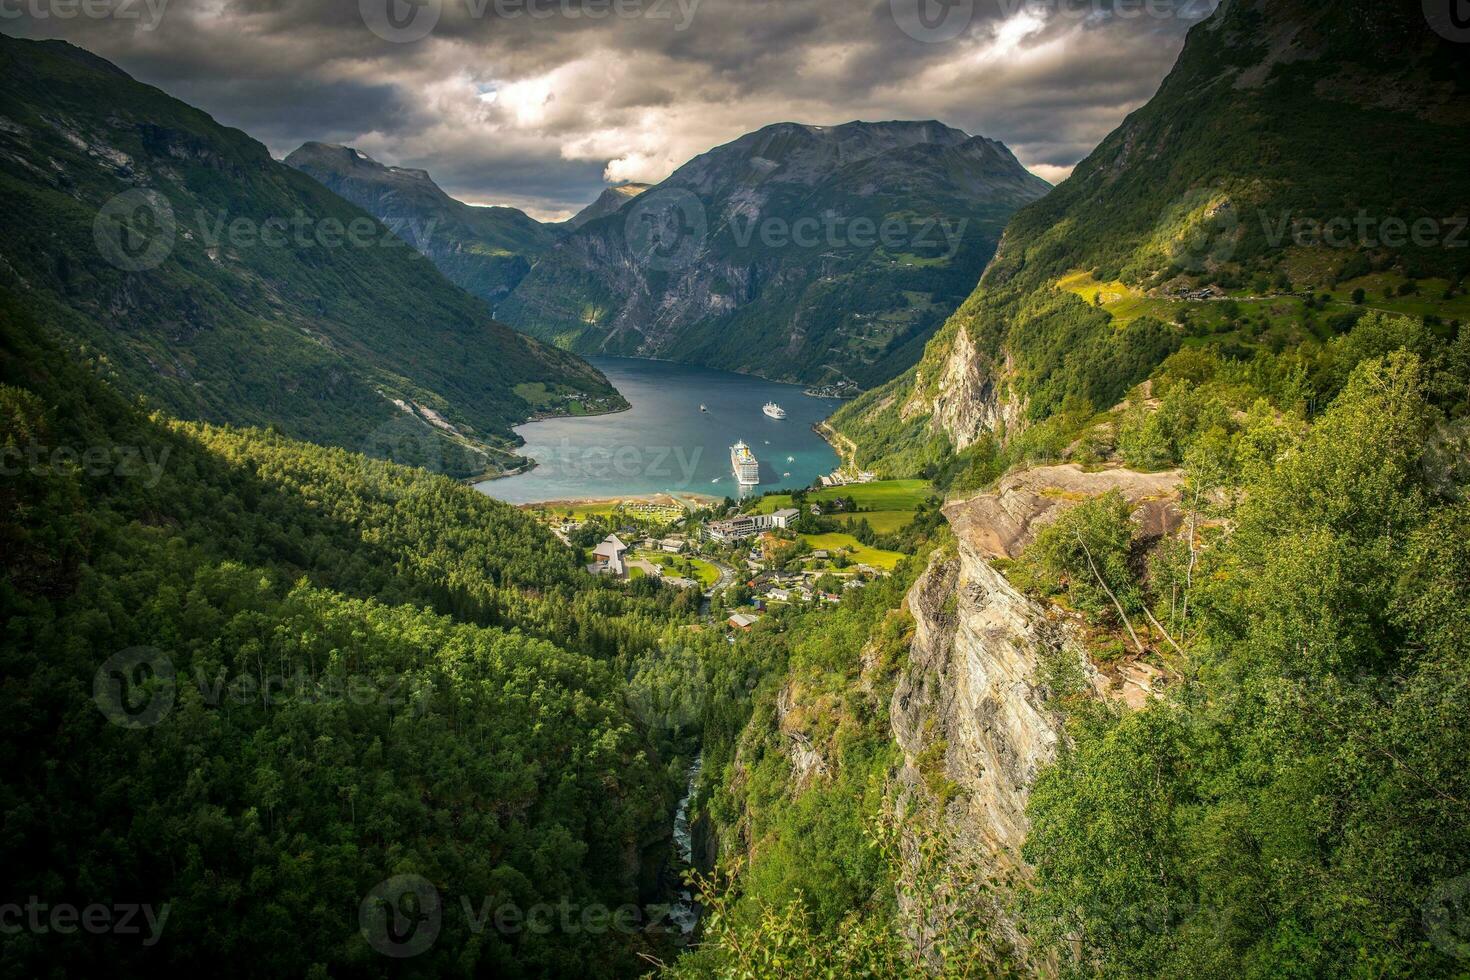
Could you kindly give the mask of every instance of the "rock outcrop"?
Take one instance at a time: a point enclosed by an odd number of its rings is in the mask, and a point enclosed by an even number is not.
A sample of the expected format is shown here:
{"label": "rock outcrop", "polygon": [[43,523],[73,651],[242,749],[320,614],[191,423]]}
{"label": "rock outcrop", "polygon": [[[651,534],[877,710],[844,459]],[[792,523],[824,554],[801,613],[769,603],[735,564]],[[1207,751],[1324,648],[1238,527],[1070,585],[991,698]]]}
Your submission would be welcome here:
{"label": "rock outcrop", "polygon": [[[995,490],[944,509],[957,537],[954,554],[937,554],[906,598],[916,626],[908,664],[896,688],[891,707],[893,732],[906,757],[900,783],[942,806],[952,860],[980,866],[987,877],[1012,881],[1029,873],[1019,853],[1028,831],[1025,809],[1037,772],[1054,760],[1065,732],[1053,702],[1048,680],[1065,672],[1082,676],[1091,692],[1136,706],[1153,693],[1161,671],[1142,662],[1117,665],[1102,675],[1087,656],[1080,622],[1072,615],[1024,596],[991,563],[992,559],[1017,557],[1043,524],[1088,498],[1116,490],[1133,504],[1143,537],[1177,526],[1180,514],[1174,500],[1181,473],[1144,474],[1120,469],[1089,473],[1071,465],[1024,470],[1004,478]],[[1024,956],[1025,941],[997,901],[994,912],[998,932]]]}

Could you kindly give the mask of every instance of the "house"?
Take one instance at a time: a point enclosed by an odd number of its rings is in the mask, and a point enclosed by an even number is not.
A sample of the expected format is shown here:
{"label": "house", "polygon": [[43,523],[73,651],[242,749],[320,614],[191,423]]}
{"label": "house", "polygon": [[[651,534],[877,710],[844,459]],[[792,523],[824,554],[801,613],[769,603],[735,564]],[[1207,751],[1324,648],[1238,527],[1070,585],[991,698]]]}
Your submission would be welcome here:
{"label": "house", "polygon": [[599,565],[599,572],[621,576],[626,575],[627,571],[624,559],[629,547],[619,539],[616,534],[610,534],[595,548],[593,553]]}
{"label": "house", "polygon": [[773,601],[786,602],[790,601],[791,597],[791,593],[787,590],[782,588],[772,588],[766,592],[766,598]]}
{"label": "house", "polygon": [[735,613],[730,616],[727,621],[729,625],[737,629],[744,630],[748,630],[760,620],[760,617],[755,615],[742,613]]}
{"label": "house", "polygon": [[813,516],[821,516],[824,512],[822,506],[817,503],[810,504],[810,511]]}

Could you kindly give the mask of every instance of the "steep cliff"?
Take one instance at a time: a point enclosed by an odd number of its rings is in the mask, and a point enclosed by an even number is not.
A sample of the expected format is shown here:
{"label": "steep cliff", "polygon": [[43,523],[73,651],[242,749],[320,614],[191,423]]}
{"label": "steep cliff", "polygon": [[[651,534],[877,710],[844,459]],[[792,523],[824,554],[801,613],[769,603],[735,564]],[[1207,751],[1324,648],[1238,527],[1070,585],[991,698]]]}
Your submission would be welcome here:
{"label": "steep cliff", "polygon": [[1011,213],[1047,192],[1049,184],[1025,170],[1004,144],[930,122],[847,123],[839,126],[773,125],[700,155],[627,205],[582,222],[547,254],[498,310],[507,323],[572,350],[660,357],[799,381],[851,380],[865,386],[884,382],[915,362],[929,337],[973,287]]}
{"label": "steep cliff", "polygon": [[[1362,295],[1389,311],[1457,318],[1450,287],[1470,270],[1462,240],[1470,182],[1460,161],[1470,154],[1470,49],[1434,32],[1417,3],[1352,1],[1330,7],[1295,0],[1231,0],[1191,31],[1175,67],[1150,102],[1132,114],[1050,194],[1016,212],[973,294],[935,335],[916,366],[833,417],[832,427],[855,441],[860,465],[903,477],[994,432],[1007,435],[1072,407],[1108,408],[1180,346],[1213,343],[1240,360],[1262,348],[1276,351],[1346,330],[1362,312]],[[1398,225],[1432,230],[1418,237],[1388,233]],[[1352,226],[1345,236],[1322,231]]]}
{"label": "steep cliff", "polygon": [[[1082,690],[1135,707],[1154,694],[1162,676],[1156,667],[1136,660],[1099,670],[1089,659],[1080,622],[1074,615],[1022,595],[990,561],[1019,555],[1038,528],[1084,500],[1114,490],[1131,502],[1140,538],[1154,537],[1179,523],[1175,499],[1180,473],[1146,474],[1114,469],[1089,474],[1073,466],[1041,467],[1010,475],[993,491],[945,508],[955,539],[954,551],[937,553],[906,597],[915,628],[906,668],[899,678],[890,709],[894,737],[904,754],[900,784],[942,807],[951,860],[980,867],[987,878],[1012,884],[1029,873],[1019,853],[1027,833],[1026,804],[1038,771],[1053,761],[1066,734],[1053,697],[1059,678],[1081,681]],[[992,919],[1002,937],[1024,954],[1025,942],[1009,918],[1003,885],[993,896]]]}

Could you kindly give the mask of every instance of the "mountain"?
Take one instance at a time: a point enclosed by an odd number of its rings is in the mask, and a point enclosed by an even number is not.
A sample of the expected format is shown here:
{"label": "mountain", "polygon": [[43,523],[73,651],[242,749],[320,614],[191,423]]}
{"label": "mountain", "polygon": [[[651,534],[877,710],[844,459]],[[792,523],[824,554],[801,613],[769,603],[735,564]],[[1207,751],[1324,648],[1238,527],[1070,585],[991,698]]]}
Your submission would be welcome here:
{"label": "mountain", "polygon": [[0,289],[17,294],[43,323],[124,385],[182,418],[276,427],[295,437],[407,458],[463,475],[523,465],[511,427],[535,414],[602,410],[622,403],[604,377],[577,358],[542,345],[494,321],[481,301],[459,290],[380,222],[291,167],[275,162],[263,145],[74,46],[0,37],[0,65],[8,81],[0,95],[0,197],[7,231],[0,243]]}
{"label": "mountain", "polygon": [[614,213],[630,200],[635,198],[653,186],[641,183],[629,183],[605,189],[594,202],[557,227],[569,232],[577,229],[595,219]]}
{"label": "mountain", "polygon": [[514,208],[470,206],[448,196],[424,170],[384,166],[354,148],[310,141],[288,155],[283,162],[308,174],[340,196],[380,219],[434,263],[446,278],[494,306],[524,278],[534,262],[557,238],[552,229]]}
{"label": "mountain", "polygon": [[1211,344],[1236,360],[1328,339],[1371,309],[1470,320],[1463,280],[1470,267],[1470,170],[1470,80],[1466,47],[1434,33],[1414,3],[1335,6],[1231,0],[1191,31],[1178,62],[1153,99],[1131,115],[1048,196],[1018,212],[973,295],[935,337],[915,371],[843,408],[832,425],[857,444],[862,463],[900,472],[935,463],[991,434],[1011,435],[1070,406],[1107,409],[1177,347]]}
{"label": "mountain", "polygon": [[880,383],[916,360],[926,339],[972,288],[1012,212],[1046,193],[1050,185],[1024,170],[1005,145],[933,122],[852,123],[836,127],[775,124],[701,155],[615,213],[595,217],[557,243],[498,310],[507,323],[572,350],[659,357],[793,380]]}

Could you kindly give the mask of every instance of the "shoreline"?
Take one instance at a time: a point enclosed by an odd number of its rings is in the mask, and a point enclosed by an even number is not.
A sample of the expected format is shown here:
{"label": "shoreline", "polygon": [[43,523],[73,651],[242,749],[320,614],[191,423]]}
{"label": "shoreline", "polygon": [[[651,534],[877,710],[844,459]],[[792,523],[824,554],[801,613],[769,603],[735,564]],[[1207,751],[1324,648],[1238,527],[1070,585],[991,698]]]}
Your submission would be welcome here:
{"label": "shoreline", "polygon": [[665,491],[611,495],[607,496],[558,499],[509,505],[521,509],[539,509],[550,510],[587,508],[639,503],[666,506],[681,506],[687,511],[696,510],[722,501],[724,497],[716,497],[706,494],[687,492],[674,493]]}

